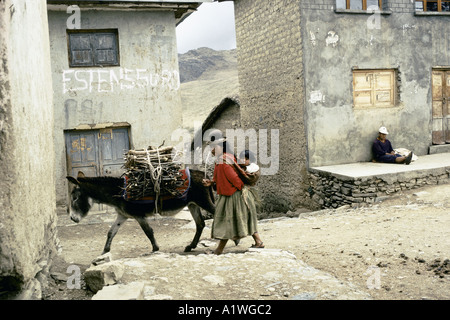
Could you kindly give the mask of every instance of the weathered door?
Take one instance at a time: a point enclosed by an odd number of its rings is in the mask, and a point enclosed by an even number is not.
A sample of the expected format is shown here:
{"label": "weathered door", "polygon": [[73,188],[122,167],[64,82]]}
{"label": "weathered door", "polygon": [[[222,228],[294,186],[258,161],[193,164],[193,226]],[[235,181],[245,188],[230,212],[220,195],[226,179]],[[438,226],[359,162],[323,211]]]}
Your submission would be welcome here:
{"label": "weathered door", "polygon": [[[87,176],[119,176],[123,174],[124,152],[129,149],[129,143],[128,128],[108,128],[108,129],[77,131],[69,131],[65,133],[67,166],[67,173],[75,178],[80,170]],[[90,211],[100,211],[107,210],[108,207],[101,204],[95,204]]]}
{"label": "weathered door", "polygon": [[77,176],[78,171],[82,171],[86,176],[120,176],[123,172],[122,166],[124,162],[124,152],[129,149],[129,145],[128,128],[110,128],[106,129],[81,131],[72,131],[66,132],[67,173],[73,176]]}
{"label": "weathered door", "polygon": [[119,129],[108,129],[100,130],[99,135],[99,144],[101,165],[100,168],[101,175],[118,176],[122,175],[124,171],[122,167],[124,163],[124,153],[129,150],[128,130],[124,128]]}
{"label": "weathered door", "polygon": [[450,70],[433,70],[432,73],[432,144],[441,144],[450,143],[450,104],[448,100],[450,97]]}
{"label": "weathered door", "polygon": [[67,132],[65,136],[66,142],[67,174],[76,177],[78,171],[82,171],[86,176],[99,176],[99,170],[98,145],[97,131],[74,131],[72,132]]}

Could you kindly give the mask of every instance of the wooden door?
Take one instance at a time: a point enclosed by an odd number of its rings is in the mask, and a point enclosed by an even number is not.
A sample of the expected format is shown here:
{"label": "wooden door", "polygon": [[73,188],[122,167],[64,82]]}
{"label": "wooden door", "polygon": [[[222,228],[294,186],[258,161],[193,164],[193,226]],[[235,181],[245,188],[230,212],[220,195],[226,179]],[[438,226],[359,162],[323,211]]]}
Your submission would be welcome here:
{"label": "wooden door", "polygon": [[450,70],[433,70],[432,75],[432,144],[443,144],[450,143],[450,103],[447,101],[450,97]]}
{"label": "wooden door", "polygon": [[76,131],[65,133],[66,147],[67,173],[73,177],[77,176],[78,171],[82,171],[87,176],[99,176],[99,171],[100,161],[98,157],[98,143],[97,132],[93,130],[88,131]]}
{"label": "wooden door", "polygon": [[[124,154],[129,148],[129,143],[128,128],[108,128],[108,129],[77,131],[69,131],[65,133],[67,166],[67,173],[75,178],[80,170],[87,176],[121,176],[125,170],[122,167],[124,163]],[[101,204],[95,204],[90,211],[101,211],[113,209]]]}
{"label": "wooden door", "polygon": [[100,130],[98,137],[99,137],[99,157],[101,160],[101,175],[106,176],[119,176],[123,174],[124,170],[122,167],[124,163],[124,153],[129,150],[129,144],[128,131],[125,127],[120,129],[106,129]]}
{"label": "wooden door", "polygon": [[66,132],[66,143],[67,171],[69,175],[76,176],[78,171],[82,171],[86,176],[120,176],[123,172],[124,154],[129,148],[128,128],[109,128],[109,129],[77,131],[72,131]]}

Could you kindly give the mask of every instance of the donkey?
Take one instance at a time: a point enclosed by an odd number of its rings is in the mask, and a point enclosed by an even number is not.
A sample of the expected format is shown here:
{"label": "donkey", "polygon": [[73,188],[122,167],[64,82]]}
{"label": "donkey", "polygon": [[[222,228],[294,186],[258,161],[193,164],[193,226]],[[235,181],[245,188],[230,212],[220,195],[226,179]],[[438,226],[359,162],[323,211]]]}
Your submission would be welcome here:
{"label": "donkey", "polygon": [[[155,212],[155,203],[145,203],[137,201],[128,201],[121,195],[124,187],[124,177],[111,177],[107,176],[99,177],[86,177],[81,171],[76,178],[67,175],[67,179],[74,185],[70,195],[70,216],[71,220],[77,223],[87,215],[91,207],[93,202],[109,205],[114,207],[118,216],[108,232],[107,239],[102,254],[108,253],[111,247],[111,243],[119,228],[128,218],[132,218],[136,220],[151,242],[154,252],[159,250],[153,231],[145,217]],[[190,212],[196,224],[196,232],[191,244],[185,247],[184,251],[188,252],[196,248],[205,225],[204,219],[201,213],[201,208],[214,215],[215,211],[214,196],[212,188],[203,186],[202,181],[204,177],[204,173],[196,170],[190,170],[190,185],[185,198],[181,199],[176,197],[168,199],[162,201],[161,214],[169,216],[176,214],[180,211],[187,205]]]}

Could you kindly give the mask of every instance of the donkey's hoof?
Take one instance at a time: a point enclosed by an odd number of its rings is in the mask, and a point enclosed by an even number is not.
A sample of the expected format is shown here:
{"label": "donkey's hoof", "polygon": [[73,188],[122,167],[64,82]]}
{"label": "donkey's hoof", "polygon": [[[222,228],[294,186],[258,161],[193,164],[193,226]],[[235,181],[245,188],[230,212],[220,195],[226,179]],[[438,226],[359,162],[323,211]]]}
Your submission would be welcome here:
{"label": "donkey's hoof", "polygon": [[159,251],[159,247],[157,245],[155,248],[154,246],[152,252],[156,252]]}
{"label": "donkey's hoof", "polygon": [[191,252],[193,248],[189,245],[185,247],[184,252]]}
{"label": "donkey's hoof", "polygon": [[110,252],[106,252],[108,253],[103,253],[98,257],[92,260],[91,263],[92,264],[95,266],[105,263],[110,262],[112,261],[112,257]]}

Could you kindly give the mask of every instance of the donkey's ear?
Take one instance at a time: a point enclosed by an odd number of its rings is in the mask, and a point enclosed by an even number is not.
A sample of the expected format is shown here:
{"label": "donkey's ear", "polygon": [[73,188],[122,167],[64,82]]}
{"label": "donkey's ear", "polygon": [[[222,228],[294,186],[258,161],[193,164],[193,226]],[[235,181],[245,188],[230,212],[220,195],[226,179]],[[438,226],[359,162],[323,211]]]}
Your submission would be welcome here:
{"label": "donkey's ear", "polygon": [[78,178],[84,178],[85,176],[85,174],[83,172],[79,171],[77,177]]}
{"label": "donkey's ear", "polygon": [[76,185],[79,185],[79,182],[74,178],[70,176],[65,177],[70,181],[68,182],[70,182]]}

